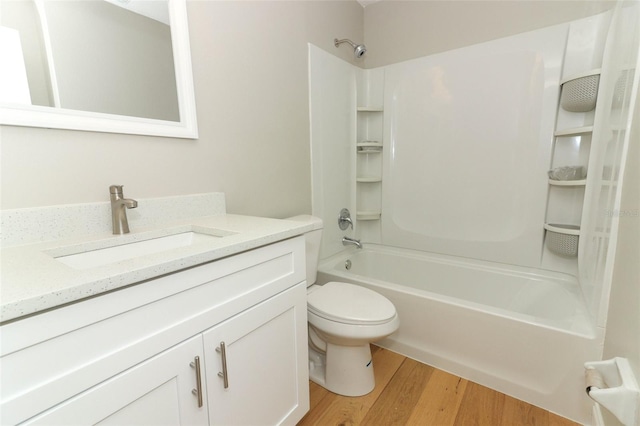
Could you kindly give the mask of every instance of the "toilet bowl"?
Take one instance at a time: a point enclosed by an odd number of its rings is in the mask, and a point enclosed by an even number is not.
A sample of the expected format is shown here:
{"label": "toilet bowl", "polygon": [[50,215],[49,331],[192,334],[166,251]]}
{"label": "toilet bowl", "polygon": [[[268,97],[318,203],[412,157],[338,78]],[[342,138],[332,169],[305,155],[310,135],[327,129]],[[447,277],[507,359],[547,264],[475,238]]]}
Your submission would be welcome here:
{"label": "toilet bowl", "polygon": [[360,396],[371,392],[375,386],[370,344],[391,334],[398,329],[399,321],[394,305],[387,299],[375,292],[360,286],[339,282],[329,282],[322,286],[314,286],[309,287],[307,308],[309,328],[310,379],[336,394],[348,396]]}
{"label": "toilet bowl", "polygon": [[311,380],[334,393],[347,396],[360,396],[371,392],[375,386],[372,357],[369,344],[388,336],[399,328],[399,319],[394,305],[382,295],[364,287],[340,282],[330,282],[323,285],[314,285],[317,277],[317,269],[322,231],[322,220],[311,216],[297,216],[288,220],[303,221],[313,223],[315,229],[305,234],[307,265],[307,305],[309,340],[309,375]]}

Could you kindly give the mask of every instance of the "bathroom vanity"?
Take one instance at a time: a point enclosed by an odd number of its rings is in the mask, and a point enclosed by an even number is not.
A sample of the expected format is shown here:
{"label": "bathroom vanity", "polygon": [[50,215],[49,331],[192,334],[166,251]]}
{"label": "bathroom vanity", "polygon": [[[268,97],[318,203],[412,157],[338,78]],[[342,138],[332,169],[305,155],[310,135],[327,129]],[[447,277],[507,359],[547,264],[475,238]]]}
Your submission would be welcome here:
{"label": "bathroom vanity", "polygon": [[[98,266],[67,266],[54,256],[65,251],[57,241],[3,250],[3,321],[0,326],[1,424],[174,424],[295,424],[309,409],[307,358],[305,272],[303,226],[293,222],[223,215],[190,221],[171,229],[224,230],[227,235],[216,240]],[[25,297],[25,289],[4,291],[4,286],[30,286],[30,280],[49,269],[52,286],[33,287],[33,297]],[[100,243],[87,239],[69,245],[78,248],[122,242],[115,236]],[[21,302],[13,295],[22,294],[22,303],[31,311],[38,297],[47,302],[24,317],[17,312]],[[32,260],[19,261],[28,252],[45,263],[38,271],[28,270]],[[72,286],[58,285],[61,276],[67,276]],[[7,272],[5,268],[22,270],[22,280],[15,282],[20,271]],[[130,242],[144,238],[137,235]]]}

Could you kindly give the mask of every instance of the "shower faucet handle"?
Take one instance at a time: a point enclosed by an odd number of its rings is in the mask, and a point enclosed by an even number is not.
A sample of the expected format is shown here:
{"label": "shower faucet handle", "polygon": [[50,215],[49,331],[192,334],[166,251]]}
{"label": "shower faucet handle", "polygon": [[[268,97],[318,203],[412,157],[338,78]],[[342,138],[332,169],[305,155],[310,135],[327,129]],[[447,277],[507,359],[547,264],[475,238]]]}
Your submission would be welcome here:
{"label": "shower faucet handle", "polygon": [[353,223],[349,210],[345,208],[343,208],[340,212],[339,218],[338,219],[338,223],[339,227],[341,230],[345,230],[349,227],[353,228]]}

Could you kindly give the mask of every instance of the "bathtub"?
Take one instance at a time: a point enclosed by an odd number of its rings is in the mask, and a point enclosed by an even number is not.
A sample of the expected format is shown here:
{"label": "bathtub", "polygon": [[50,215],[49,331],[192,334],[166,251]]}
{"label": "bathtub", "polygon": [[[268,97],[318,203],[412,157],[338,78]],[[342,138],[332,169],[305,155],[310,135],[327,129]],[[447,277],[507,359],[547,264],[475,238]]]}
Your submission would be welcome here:
{"label": "bathtub", "polygon": [[393,302],[399,314],[401,325],[397,333],[377,343],[381,346],[585,424],[589,424],[591,404],[584,391],[583,362],[600,357],[596,341],[598,330],[593,326],[576,279],[565,274],[376,245],[367,243],[362,250],[350,249],[322,261],[319,267],[318,282],[340,281],[358,284],[381,293]]}

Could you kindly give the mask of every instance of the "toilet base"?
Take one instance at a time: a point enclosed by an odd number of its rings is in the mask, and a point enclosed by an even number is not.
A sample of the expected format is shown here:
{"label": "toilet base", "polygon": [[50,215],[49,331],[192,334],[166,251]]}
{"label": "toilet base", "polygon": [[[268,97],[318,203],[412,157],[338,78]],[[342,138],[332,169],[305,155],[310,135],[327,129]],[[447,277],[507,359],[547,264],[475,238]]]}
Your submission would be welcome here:
{"label": "toilet base", "polygon": [[311,380],[330,391],[340,395],[349,396],[361,396],[370,393],[375,387],[374,373],[371,353],[369,344],[358,346],[341,346],[327,343],[326,353],[321,353],[309,346],[309,375]]}

